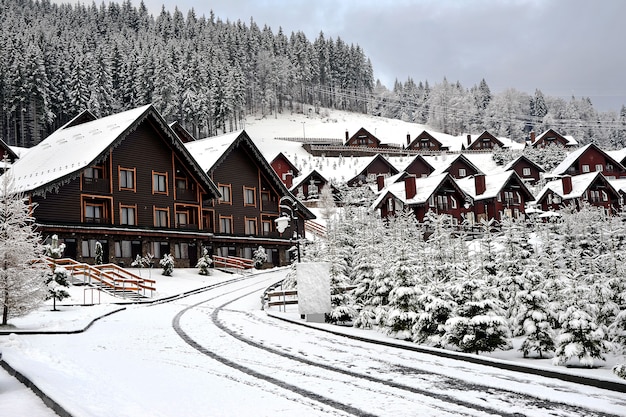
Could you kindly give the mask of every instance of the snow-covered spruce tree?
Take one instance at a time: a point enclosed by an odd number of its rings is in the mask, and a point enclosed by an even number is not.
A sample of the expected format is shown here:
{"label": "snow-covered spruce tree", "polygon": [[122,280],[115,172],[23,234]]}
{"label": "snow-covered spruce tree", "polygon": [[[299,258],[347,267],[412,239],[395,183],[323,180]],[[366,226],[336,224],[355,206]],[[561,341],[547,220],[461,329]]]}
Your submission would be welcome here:
{"label": "snow-covered spruce tree", "polygon": [[327,185],[323,187],[320,196],[320,202],[319,200],[320,208],[320,212],[324,220],[330,219],[335,213],[337,209],[335,201],[332,192],[332,188],[329,182]]}
{"label": "snow-covered spruce tree", "polygon": [[494,291],[486,286],[485,280],[479,278],[479,269],[468,267],[465,271],[465,279],[461,278],[454,289],[453,294],[457,302],[457,307],[452,317],[445,323],[445,333],[442,339],[443,346],[466,352],[472,352],[477,354],[481,352],[489,352],[499,349],[510,349],[512,345],[509,339],[510,333],[507,320],[503,316],[502,306]]}
{"label": "snow-covered spruce tree", "polygon": [[64,253],[65,245],[58,242],[58,237],[56,234],[51,237],[51,243],[44,246],[46,255],[52,260],[50,273],[48,273],[45,281],[48,291],[46,299],[53,299],[53,311],[57,311],[56,306],[56,300],[61,301],[70,296],[67,290],[69,286],[68,273],[66,269],[56,263],[56,259],[62,258]]}
{"label": "snow-covered spruce tree", "polygon": [[525,358],[532,352],[538,353],[539,358],[543,358],[543,353],[553,352],[555,348],[554,340],[555,336],[552,324],[554,321],[552,318],[553,314],[549,309],[549,305],[547,295],[539,289],[532,290],[523,290],[516,294],[518,309],[517,315],[514,319],[514,330],[515,334],[522,334],[526,336],[520,348]]}
{"label": "snow-covered spruce tree", "polygon": [[621,353],[626,353],[626,310],[622,310],[617,316],[613,322],[608,329],[609,335],[609,339],[613,344],[615,351]]}
{"label": "snow-covered spruce tree", "polygon": [[171,276],[173,273],[175,261],[174,263],[174,257],[170,254],[164,254],[159,263],[163,270],[161,275],[167,276]]}
{"label": "snow-covered spruce tree", "polygon": [[46,297],[45,275],[47,266],[43,257],[44,249],[40,241],[40,236],[35,230],[34,219],[31,215],[32,206],[28,205],[28,199],[15,191],[10,174],[4,174],[0,181],[0,305],[2,311],[2,320],[1,325],[7,325],[9,319],[27,314],[39,307]]}
{"label": "snow-covered spruce tree", "polygon": [[199,269],[199,274],[202,275],[210,275],[211,273],[211,267],[213,263],[213,262],[206,248],[203,248],[203,254],[198,261],[195,267]]}
{"label": "snow-covered spruce tree", "polygon": [[257,269],[261,269],[268,258],[265,250],[266,249],[261,246],[260,245],[257,249],[253,254],[254,267]]}
{"label": "snow-covered spruce tree", "polygon": [[354,304],[352,295],[346,289],[348,285],[348,268],[344,252],[340,246],[336,246],[334,242],[338,242],[337,237],[335,233],[331,233],[330,241],[328,245],[329,251],[327,255],[326,260],[330,265],[329,275],[330,279],[331,312],[326,314],[326,322],[333,323],[344,323],[351,322],[356,315],[356,311],[353,306]]}
{"label": "snow-covered spruce tree", "polygon": [[456,304],[447,290],[445,285],[441,285],[442,288],[436,288],[434,284],[429,287],[430,291],[422,293],[419,298],[418,305],[422,308],[412,329],[413,341],[417,343],[421,343],[437,347],[442,347],[441,340],[445,333],[445,324],[452,314],[456,307]]}
{"label": "snow-covered spruce tree", "polygon": [[587,303],[586,296],[590,289],[584,285],[576,285],[571,291],[570,301],[572,304],[559,314],[560,333],[557,338],[555,354],[553,361],[556,365],[564,365],[574,358],[578,359],[579,363],[584,366],[592,367],[596,359],[604,360],[603,354],[609,351],[611,347],[602,328],[597,325],[596,321],[597,305]]}

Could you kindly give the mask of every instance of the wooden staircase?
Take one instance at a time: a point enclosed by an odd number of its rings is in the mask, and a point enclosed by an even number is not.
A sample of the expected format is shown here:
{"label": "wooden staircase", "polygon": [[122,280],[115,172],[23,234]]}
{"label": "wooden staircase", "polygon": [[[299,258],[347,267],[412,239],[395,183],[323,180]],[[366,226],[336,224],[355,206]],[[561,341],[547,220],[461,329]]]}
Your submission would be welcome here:
{"label": "wooden staircase", "polygon": [[148,278],[144,278],[114,264],[90,265],[85,263],[81,263],[69,258],[56,259],[46,258],[47,264],[52,268],[54,264],[64,267],[70,274],[71,282],[75,285],[88,285],[116,297],[135,300],[150,298],[156,290],[155,285],[156,281]]}

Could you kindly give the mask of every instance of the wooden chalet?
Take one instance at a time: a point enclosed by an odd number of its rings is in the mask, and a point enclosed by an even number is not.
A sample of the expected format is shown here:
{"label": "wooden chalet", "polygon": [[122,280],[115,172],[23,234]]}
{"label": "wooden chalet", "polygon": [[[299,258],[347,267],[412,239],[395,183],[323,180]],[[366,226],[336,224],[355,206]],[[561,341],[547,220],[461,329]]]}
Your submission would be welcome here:
{"label": "wooden chalet", "polygon": [[[245,131],[239,131],[231,134],[199,140],[185,144],[187,148],[220,190],[221,196],[213,205],[202,210],[206,228],[213,233],[210,250],[213,254],[223,257],[233,256],[251,259],[254,251],[263,245],[268,255],[268,263],[279,265],[288,264],[290,257],[290,250],[295,244],[293,238],[295,231],[300,236],[304,236],[304,221],[316,218],[307,208],[292,195]],[[292,214],[296,220],[282,234],[277,231],[275,221],[282,213]],[[284,197],[288,200],[289,208],[281,207],[280,201]]]}
{"label": "wooden chalet", "polygon": [[584,203],[604,209],[607,214],[613,214],[620,210],[621,202],[620,193],[602,173],[597,171],[574,176],[565,175],[560,178],[547,182],[536,198],[536,206],[544,212],[560,210],[564,206],[569,206],[574,205],[577,209]]}
{"label": "wooden chalet", "polygon": [[5,142],[0,138],[0,150],[2,157],[2,164],[0,167],[0,174],[4,173],[19,157],[15,150],[11,147]]}
{"label": "wooden chalet", "polygon": [[344,145],[347,146],[365,147],[374,148],[381,148],[381,141],[377,137],[373,135],[364,128],[360,128],[354,135],[350,136],[347,130],[345,134],[346,141]]}
{"label": "wooden chalet", "polygon": [[626,169],[623,165],[601,149],[596,145],[592,143],[580,148],[572,152],[558,165],[553,169],[552,174],[560,176],[565,175],[575,176],[592,172],[601,172],[608,178],[620,178],[626,175]]}
{"label": "wooden chalet", "polygon": [[414,157],[404,169],[405,173],[411,174],[419,178],[427,177],[435,171],[435,169],[422,155],[418,155]]}
{"label": "wooden chalet", "polygon": [[95,119],[85,112],[55,132],[17,160],[10,170],[17,191],[27,194],[35,206],[33,213],[39,230],[45,238],[55,234],[66,246],[65,255],[80,261],[94,263],[96,242],[100,242],[103,249],[103,263],[112,262],[128,265],[139,255],[153,254],[156,263],[166,253],[174,255],[178,267],[193,267],[210,237],[203,221],[202,213],[219,194],[216,186],[196,162],[175,134],[151,104],[111,116]]}
{"label": "wooden chalet", "polygon": [[568,148],[575,147],[579,144],[572,136],[561,135],[561,134],[552,129],[549,129],[537,136],[534,131],[531,131],[529,137],[530,146],[537,148],[544,148],[551,145],[557,145],[562,146]]}
{"label": "wooden chalet", "polygon": [[505,217],[516,218],[524,216],[526,203],[534,200],[533,195],[515,171],[510,170],[505,172],[490,174],[479,174],[456,181],[460,188],[471,197],[471,208],[467,213],[467,221],[471,225],[482,220],[493,220],[500,221]]}
{"label": "wooden chalet", "polygon": [[489,150],[493,149],[497,147],[505,147],[504,143],[493,135],[487,131],[485,131],[479,135],[467,135],[466,138],[467,142],[464,148],[468,150]]}
{"label": "wooden chalet", "polygon": [[437,174],[446,172],[450,174],[454,179],[459,179],[483,173],[478,167],[474,164],[463,154],[459,154],[457,157],[452,160],[449,164],[442,166],[433,172],[433,174]]}
{"label": "wooden chalet", "polygon": [[324,176],[314,169],[309,172],[295,178],[290,192],[306,205],[310,207],[316,207],[315,201],[319,200],[322,190],[327,187],[331,187],[331,192],[336,202],[339,200],[339,190],[330,183]]}
{"label": "wooden chalet", "polygon": [[374,210],[379,210],[382,218],[386,218],[394,215],[408,208],[412,211],[420,222],[424,221],[426,214],[430,211],[440,214],[446,214],[451,216],[456,223],[462,221],[467,211],[465,204],[468,196],[457,184],[453,177],[448,172],[424,178],[418,178],[408,174],[404,175],[402,180],[390,184],[381,191],[371,207]]}
{"label": "wooden chalet", "polygon": [[300,172],[294,164],[281,152],[270,162],[271,166],[287,188],[290,189],[293,185],[293,178],[299,176]]}
{"label": "wooden chalet", "polygon": [[525,156],[522,155],[505,165],[503,169],[507,171],[511,170],[516,172],[519,177],[530,184],[535,184],[541,179],[541,174],[545,172],[543,168]]}
{"label": "wooden chalet", "polygon": [[364,167],[353,177],[346,182],[348,186],[353,187],[363,185],[369,182],[374,182],[379,175],[391,176],[399,173],[398,169],[394,166],[385,158],[381,154],[376,154],[375,156],[367,158],[364,164]]}
{"label": "wooden chalet", "polygon": [[428,152],[435,151],[446,151],[450,149],[448,143],[441,138],[442,134],[431,132],[425,130],[418,134],[411,142],[410,135],[407,135],[407,144],[406,149],[413,150]]}

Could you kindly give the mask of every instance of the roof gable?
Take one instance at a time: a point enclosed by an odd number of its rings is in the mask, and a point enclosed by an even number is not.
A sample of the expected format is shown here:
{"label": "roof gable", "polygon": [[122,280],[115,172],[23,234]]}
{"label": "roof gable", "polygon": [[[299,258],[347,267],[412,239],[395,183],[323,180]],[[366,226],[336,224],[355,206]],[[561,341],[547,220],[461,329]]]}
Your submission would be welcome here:
{"label": "roof gable", "polygon": [[484,148],[477,144],[485,142],[490,142],[500,147],[504,147],[503,141],[501,141],[492,134],[485,130],[485,131],[473,139],[470,135],[471,140],[466,149],[479,149]]}
{"label": "roof gable", "polygon": [[377,146],[379,146],[381,142],[377,137],[373,135],[368,131],[365,128],[361,127],[358,131],[347,140],[345,146],[359,146],[363,145],[358,141],[365,139],[369,141],[371,140]]}
{"label": "roof gable", "polygon": [[506,171],[514,169],[518,164],[526,162],[525,163],[529,165],[530,165],[540,172],[545,172],[545,170],[539,165],[534,162],[524,155],[522,155],[517,158],[511,161],[503,167],[503,170]]}
{"label": "roof gable", "polygon": [[623,171],[626,170],[622,165],[607,153],[593,143],[584,146],[567,155],[560,164],[559,164],[553,169],[552,174],[558,175],[562,175],[567,173],[568,169],[574,165],[585,153],[590,152],[596,152],[600,154],[607,160],[616,167]]}
{"label": "roof gable", "polygon": [[279,154],[271,161],[270,166],[274,167],[276,163],[286,163],[290,170],[291,170],[294,177],[299,176],[300,172],[296,166],[292,163],[290,159],[283,154],[283,152],[279,152]]}

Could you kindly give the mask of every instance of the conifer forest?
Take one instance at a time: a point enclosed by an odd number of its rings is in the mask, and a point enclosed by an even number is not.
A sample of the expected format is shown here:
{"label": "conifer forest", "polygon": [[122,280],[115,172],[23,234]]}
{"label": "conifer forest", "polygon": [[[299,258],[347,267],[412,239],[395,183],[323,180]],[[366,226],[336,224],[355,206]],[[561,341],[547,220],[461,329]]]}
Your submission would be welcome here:
{"label": "conifer forest", "polygon": [[572,97],[568,100],[546,96],[538,89],[531,95],[512,88],[493,94],[484,78],[469,88],[442,77],[441,81],[396,81],[391,90],[374,79],[372,63],[357,44],[327,37],[321,31],[315,39],[308,39],[303,32],[284,33],[281,28],[262,27],[254,21],[224,21],[212,14],[199,16],[192,10],[162,10],[158,15],[150,14],[143,2],[132,1],[73,4],[59,4],[44,0],[0,0],[0,42],[3,58],[0,62],[0,137],[10,145],[31,147],[85,109],[100,117],[150,103],[170,122],[178,121],[198,139],[245,127],[245,115],[269,117],[277,112],[305,112],[333,108],[427,124],[430,128],[454,135],[487,131],[522,142],[531,130],[538,132],[551,128],[576,138],[580,144],[595,142],[606,149],[626,147],[626,108],[605,112],[597,112],[588,97]]}

